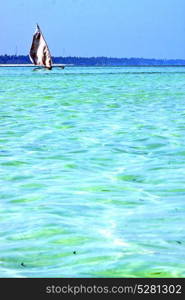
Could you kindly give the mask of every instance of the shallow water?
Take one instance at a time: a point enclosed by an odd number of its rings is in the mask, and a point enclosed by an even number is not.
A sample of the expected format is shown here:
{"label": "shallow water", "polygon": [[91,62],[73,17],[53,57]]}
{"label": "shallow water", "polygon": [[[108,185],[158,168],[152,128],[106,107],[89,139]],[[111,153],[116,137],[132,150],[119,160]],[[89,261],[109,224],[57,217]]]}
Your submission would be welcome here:
{"label": "shallow water", "polygon": [[0,171],[0,277],[185,277],[185,235],[184,231],[185,195],[185,67],[171,68],[99,67],[70,67],[63,70],[54,69],[50,72],[41,70],[33,72],[31,68],[0,68],[0,162],[1,166]]}

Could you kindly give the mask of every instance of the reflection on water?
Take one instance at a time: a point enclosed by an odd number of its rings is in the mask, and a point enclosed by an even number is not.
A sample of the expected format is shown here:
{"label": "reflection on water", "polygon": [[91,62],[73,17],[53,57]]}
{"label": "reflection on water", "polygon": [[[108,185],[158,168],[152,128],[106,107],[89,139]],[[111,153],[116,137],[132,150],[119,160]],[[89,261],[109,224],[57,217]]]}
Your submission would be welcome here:
{"label": "reflection on water", "polygon": [[184,94],[185,68],[81,68],[71,67],[61,71],[56,69],[50,72],[34,72],[29,68],[1,68],[0,81],[1,86],[0,97],[1,108],[0,113],[1,130],[0,141],[0,196],[1,249],[0,258],[0,277],[184,277],[184,243],[185,155]]}

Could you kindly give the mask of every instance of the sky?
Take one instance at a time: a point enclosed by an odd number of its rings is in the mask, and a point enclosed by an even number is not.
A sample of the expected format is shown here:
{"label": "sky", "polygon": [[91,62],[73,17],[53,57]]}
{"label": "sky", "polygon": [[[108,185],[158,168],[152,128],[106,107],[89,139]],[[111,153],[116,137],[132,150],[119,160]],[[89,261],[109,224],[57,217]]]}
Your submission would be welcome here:
{"label": "sky", "polygon": [[133,57],[172,59],[185,59],[185,0],[6,0],[0,2],[0,55],[7,54],[27,55],[31,46],[32,36],[35,30],[35,23],[39,24],[43,32],[53,56],[84,56]]}

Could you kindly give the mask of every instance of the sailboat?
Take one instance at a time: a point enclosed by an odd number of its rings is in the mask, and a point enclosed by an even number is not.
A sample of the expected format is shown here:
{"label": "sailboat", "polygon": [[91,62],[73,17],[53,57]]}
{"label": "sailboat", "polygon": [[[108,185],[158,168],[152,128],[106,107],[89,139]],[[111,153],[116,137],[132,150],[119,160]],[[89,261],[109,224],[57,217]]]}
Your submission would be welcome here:
{"label": "sailboat", "polygon": [[33,36],[32,44],[31,46],[29,55],[30,59],[34,65],[43,67],[49,70],[53,69],[52,68],[52,60],[50,51],[45,39],[40,28],[38,24],[37,25],[36,30]]}

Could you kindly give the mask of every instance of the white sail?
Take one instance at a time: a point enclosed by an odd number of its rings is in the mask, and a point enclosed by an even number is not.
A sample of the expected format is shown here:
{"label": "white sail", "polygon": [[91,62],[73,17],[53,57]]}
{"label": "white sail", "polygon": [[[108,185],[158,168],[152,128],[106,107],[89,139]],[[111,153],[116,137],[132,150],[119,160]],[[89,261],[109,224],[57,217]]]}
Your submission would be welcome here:
{"label": "white sail", "polygon": [[38,66],[43,66],[49,69],[50,71],[52,68],[52,60],[50,52],[47,44],[41,31],[39,26],[37,25],[36,31],[33,36],[33,39],[29,55],[30,59],[32,62],[34,64]]}

